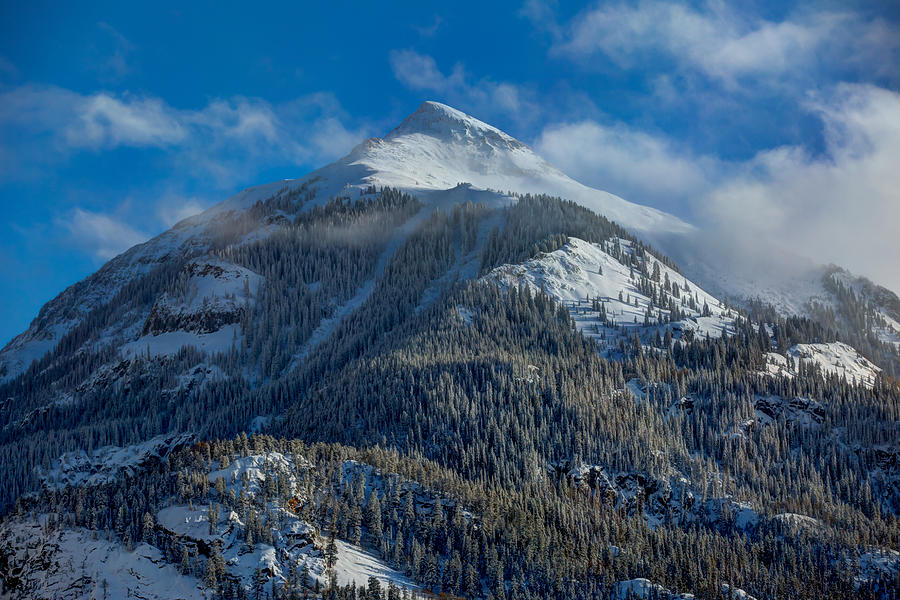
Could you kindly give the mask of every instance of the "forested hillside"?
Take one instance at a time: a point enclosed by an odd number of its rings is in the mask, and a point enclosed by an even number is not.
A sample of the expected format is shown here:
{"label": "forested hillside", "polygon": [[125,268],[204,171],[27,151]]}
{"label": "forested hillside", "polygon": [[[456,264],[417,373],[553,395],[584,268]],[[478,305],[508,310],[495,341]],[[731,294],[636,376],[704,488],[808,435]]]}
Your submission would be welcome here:
{"label": "forested hillside", "polygon": [[[303,195],[281,193],[221,220],[199,253],[179,254],[135,278],[62,338],[57,349],[0,389],[0,473],[6,512],[0,568],[6,592],[14,597],[87,597],[138,586],[146,597],[165,597],[134,573],[163,568],[196,598],[399,597],[407,594],[502,598],[593,598],[690,593],[705,599],[744,592],[758,598],[887,598],[898,590],[900,533],[900,389],[876,354],[863,382],[820,360],[799,357],[799,346],[830,349],[845,338],[839,330],[802,317],[784,318],[760,305],[748,312],[720,302],[681,275],[674,263],[619,226],[572,202],[524,194],[506,208],[468,203],[431,211],[399,189],[373,189],[303,209]],[[596,279],[594,289],[620,292],[565,302],[564,287],[546,287],[586,270]],[[90,542],[108,558],[73,568],[72,549]],[[581,247],[580,261],[577,272],[559,257]],[[495,269],[522,277],[498,281]]]}

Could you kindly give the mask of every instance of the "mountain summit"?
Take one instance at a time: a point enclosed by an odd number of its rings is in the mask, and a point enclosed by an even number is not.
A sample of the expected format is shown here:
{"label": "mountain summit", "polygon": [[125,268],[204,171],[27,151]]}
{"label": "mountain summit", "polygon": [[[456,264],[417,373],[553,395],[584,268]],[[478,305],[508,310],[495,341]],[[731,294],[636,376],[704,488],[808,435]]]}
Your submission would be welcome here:
{"label": "mountain summit", "polygon": [[[539,156],[528,146],[500,130],[454,108],[432,101],[427,101],[383,138],[370,138],[356,147],[345,157],[302,178],[250,188],[212,210],[213,212],[247,206],[283,187],[295,188],[308,184],[316,188],[319,200],[370,187],[394,187],[418,196],[425,204],[444,205],[448,203],[444,192],[467,182],[476,189],[493,191],[496,201],[504,202],[508,193],[542,193],[569,199],[605,216],[631,230],[653,238],[669,234],[689,233],[694,228],[677,217],[652,208],[635,204],[607,192],[585,186],[570,178]],[[477,200],[483,202],[488,199],[481,193]],[[457,193],[451,202],[461,200]]]}
{"label": "mountain summit", "polygon": [[454,138],[466,137],[470,139],[481,138],[485,140],[492,140],[498,145],[505,145],[510,148],[524,146],[524,144],[500,130],[448,105],[433,101],[425,101],[397,127],[387,134],[386,139],[391,139],[405,135],[416,134],[430,135],[449,141]]}

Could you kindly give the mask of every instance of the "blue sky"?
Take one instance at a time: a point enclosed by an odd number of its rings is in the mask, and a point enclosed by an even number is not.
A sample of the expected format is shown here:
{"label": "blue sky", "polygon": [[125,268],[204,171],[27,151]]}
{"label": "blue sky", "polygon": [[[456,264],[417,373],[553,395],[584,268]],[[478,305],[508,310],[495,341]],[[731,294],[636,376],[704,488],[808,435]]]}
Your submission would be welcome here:
{"label": "blue sky", "polygon": [[505,3],[345,2],[276,5],[129,3],[3,3],[0,7],[0,202],[4,215],[0,230],[1,344],[26,327],[43,303],[121,251],[249,185],[302,174],[343,155],[364,137],[384,134],[426,99],[441,100],[495,125],[526,142],[574,178],[757,244],[787,240],[817,260],[838,262],[900,290],[900,173],[900,9],[865,3],[698,2],[562,3],[530,1]]}

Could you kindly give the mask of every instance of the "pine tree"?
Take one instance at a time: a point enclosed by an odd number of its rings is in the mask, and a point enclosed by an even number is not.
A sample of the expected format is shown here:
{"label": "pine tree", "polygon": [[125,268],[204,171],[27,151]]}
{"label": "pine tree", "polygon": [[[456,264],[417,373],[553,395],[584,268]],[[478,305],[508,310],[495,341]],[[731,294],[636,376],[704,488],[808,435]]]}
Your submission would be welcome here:
{"label": "pine tree", "polygon": [[[311,572],[308,564],[305,559],[301,568],[300,579],[300,584],[302,588],[307,588],[310,584]],[[331,566],[326,567],[331,569]],[[327,565],[327,559],[326,562]]]}
{"label": "pine tree", "polygon": [[154,521],[152,516],[149,512],[145,512],[142,521],[142,540],[146,543],[150,544],[153,543],[154,533]]}
{"label": "pine tree", "polygon": [[373,491],[370,495],[365,514],[366,520],[366,524],[371,542],[375,545],[381,540],[382,532],[382,515],[381,506],[377,494]]}
{"label": "pine tree", "polygon": [[325,550],[325,562],[327,570],[333,570],[338,558],[338,551],[333,530]]}

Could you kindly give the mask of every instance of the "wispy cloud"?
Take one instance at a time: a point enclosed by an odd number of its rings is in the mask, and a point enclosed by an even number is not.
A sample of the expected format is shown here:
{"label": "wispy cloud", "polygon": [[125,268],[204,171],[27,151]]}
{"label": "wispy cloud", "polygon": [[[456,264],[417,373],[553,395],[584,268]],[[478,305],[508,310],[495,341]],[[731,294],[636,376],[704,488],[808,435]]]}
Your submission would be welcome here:
{"label": "wispy cloud", "polygon": [[562,35],[562,30],[560,26],[556,15],[557,3],[555,0],[525,0],[519,11],[519,16],[528,20],[539,30],[547,31],[556,40],[560,39]]}
{"label": "wispy cloud", "polygon": [[896,167],[900,162],[900,93],[869,85],[841,84],[830,95],[811,98],[806,107],[822,119],[826,132],[825,154],[817,155],[797,146],[780,147],[760,153],[744,167],[739,175],[722,182],[703,198],[703,206],[710,228],[726,233],[731,243],[740,243],[749,249],[782,244],[821,262],[834,262],[900,290],[900,238],[897,234],[897,225],[900,221],[900,172]]}
{"label": "wispy cloud", "polygon": [[106,34],[107,47],[102,51],[106,56],[105,60],[98,61],[97,66],[104,78],[114,81],[122,78],[132,71],[131,56],[135,48],[134,44],[110,24],[102,21],[97,23],[97,27]]}
{"label": "wispy cloud", "polygon": [[422,26],[412,25],[413,29],[423,38],[429,38],[434,37],[443,23],[443,19],[440,15],[435,15],[431,24],[426,26]]}
{"label": "wispy cloud", "polygon": [[403,84],[413,90],[433,93],[436,100],[443,100],[458,107],[480,115],[486,118],[500,114],[519,122],[527,122],[533,120],[539,112],[533,94],[522,86],[507,82],[498,82],[486,77],[473,82],[460,63],[455,64],[450,72],[446,74],[441,71],[433,57],[409,49],[392,51],[388,57],[395,77]]}
{"label": "wispy cloud", "polygon": [[171,227],[185,219],[198,214],[210,207],[214,203],[204,199],[196,197],[185,196],[175,193],[166,193],[156,203],[156,212],[154,216],[161,226],[166,227]]}
{"label": "wispy cloud", "polygon": [[[112,209],[95,210],[102,201],[92,196],[92,205],[80,204],[48,218],[48,232],[63,245],[102,262],[178,222],[209,207],[213,202],[185,191],[202,189],[218,202],[238,184],[257,183],[257,177],[264,169],[296,165],[299,176],[313,166],[343,155],[368,134],[367,126],[350,127],[338,102],[330,94],[311,94],[278,105],[254,98],[237,97],[213,100],[198,109],[177,109],[158,97],[102,92],[83,94],[55,86],[23,85],[0,91],[0,184],[55,178],[67,161],[80,154],[102,155],[125,147],[144,151],[149,165],[157,162],[162,173],[151,189],[116,189],[115,196],[127,198]],[[49,233],[35,230],[38,238]],[[21,231],[26,238],[33,232]]]}
{"label": "wispy cloud", "polygon": [[[594,61],[600,55],[620,67],[628,69],[655,63],[663,70],[673,66],[687,72],[698,73],[726,85],[734,85],[745,78],[778,80],[782,78],[806,78],[814,74],[810,70],[852,69],[892,76],[898,75],[897,58],[900,51],[900,30],[881,20],[868,20],[850,11],[817,11],[799,12],[779,21],[758,18],[717,2],[698,5],[676,2],[644,1],[637,3],[605,3],[581,12],[565,25],[552,27],[555,42],[550,53],[580,61]],[[536,22],[548,20],[549,9],[542,2],[528,2],[522,12]]]}
{"label": "wispy cloud", "polygon": [[61,133],[70,148],[114,148],[119,146],[142,147],[162,147],[176,144],[184,140],[187,135],[188,123],[177,111],[173,111],[163,102],[156,98],[126,97],[122,99],[102,93],[91,96],[75,98],[74,112]]}
{"label": "wispy cloud", "polygon": [[66,217],[57,221],[57,226],[68,232],[71,244],[97,259],[105,261],[133,246],[149,239],[150,235],[134,228],[127,223],[109,214],[91,212],[80,208],[75,208]]}
{"label": "wispy cloud", "polygon": [[205,175],[216,185],[225,189],[254,174],[265,165],[273,163],[303,165],[331,160],[346,152],[369,132],[365,126],[353,128],[347,126],[344,114],[336,100],[328,94],[312,94],[288,103],[272,104],[261,99],[238,97],[214,100],[198,110],[178,109],[155,97],[101,92],[85,95],[54,86],[23,85],[0,93],[0,153],[17,158],[0,169],[0,180],[18,177],[38,176],[48,164],[64,161],[74,153],[87,150],[97,152],[121,147],[166,149],[175,173],[187,169],[182,175],[193,177]]}

